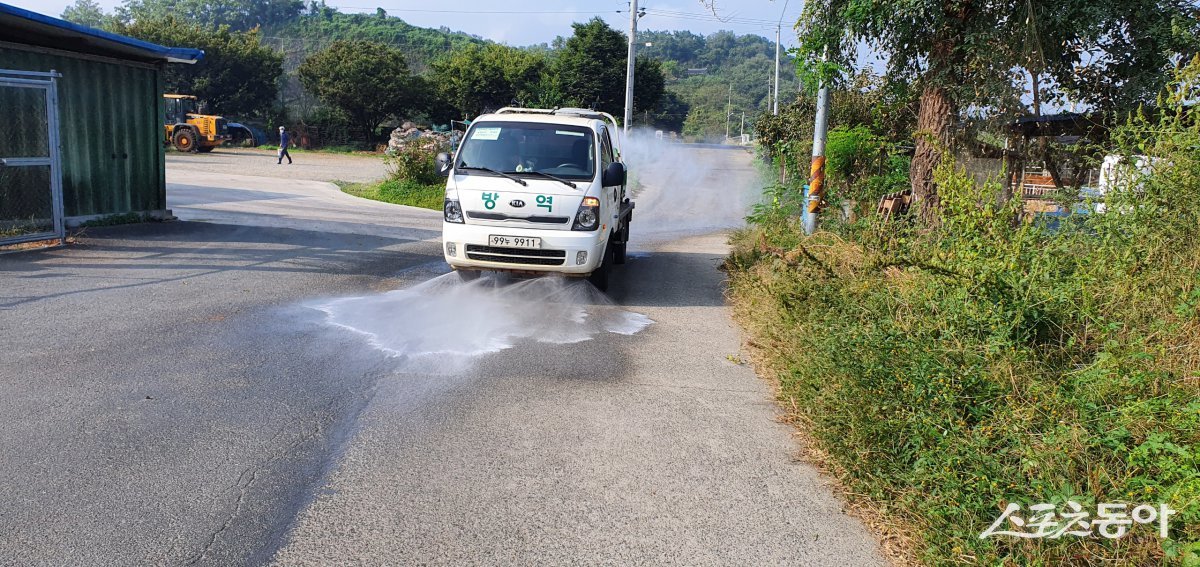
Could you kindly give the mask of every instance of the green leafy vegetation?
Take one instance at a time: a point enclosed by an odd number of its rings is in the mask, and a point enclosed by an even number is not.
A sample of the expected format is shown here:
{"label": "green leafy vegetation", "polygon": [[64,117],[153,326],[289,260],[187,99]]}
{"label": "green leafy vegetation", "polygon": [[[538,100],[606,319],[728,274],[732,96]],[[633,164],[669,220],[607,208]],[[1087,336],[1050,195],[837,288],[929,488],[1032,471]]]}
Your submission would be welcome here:
{"label": "green leafy vegetation", "polygon": [[[1200,565],[1200,152],[1200,126],[1194,111],[1200,58],[1180,78],[1153,118],[1138,113],[1112,133],[1119,154],[1149,156],[1152,170],[1104,197],[1105,212],[1023,222],[1020,199],[1007,199],[999,183],[980,183],[948,159],[935,169],[940,223],[930,228],[914,217],[825,222],[824,229],[807,238],[795,220],[800,206],[794,187],[775,186],[751,217],[752,226],[734,237],[735,250],[728,261],[735,312],[751,333],[763,368],[780,381],[780,397],[811,433],[850,493],[866,501],[915,537],[912,552],[923,563],[938,565]],[[1119,541],[1096,537],[1029,540],[979,536],[1010,503],[1062,505],[1072,500],[1095,512],[1097,503],[1167,504],[1175,511],[1167,539],[1160,538],[1155,526],[1139,526]]]}
{"label": "green leafy vegetation", "polygon": [[962,114],[972,112],[1014,119],[1030,110],[1040,116],[1043,102],[1071,100],[1112,115],[1150,103],[1166,82],[1176,61],[1190,59],[1200,44],[1200,11],[1195,5],[1169,0],[1066,0],[1048,3],[1000,1],[950,2],[819,0],[807,2],[797,27],[802,44],[797,53],[805,69],[836,82],[835,68],[852,68],[863,41],[887,58],[889,79],[919,86],[919,110],[913,138],[915,149],[909,181],[925,223],[936,224],[937,192],[932,173],[956,144],[956,127]]}
{"label": "green leafy vegetation", "polygon": [[[627,38],[623,33],[613,29],[598,17],[587,22],[573,24],[574,33],[555,54],[552,66],[554,77],[555,96],[562,106],[574,106],[599,109],[614,115],[623,115],[626,82]],[[656,61],[639,56],[635,64],[635,80],[634,85],[635,113],[638,108],[651,109],[657,104],[663,93],[664,82],[661,65]]]}
{"label": "green leafy vegetation", "polygon": [[346,115],[353,126],[359,129],[369,143],[374,140],[376,127],[386,117],[393,114],[404,115],[416,107],[426,88],[423,80],[410,74],[404,55],[400,50],[383,44],[360,41],[337,41],[306,60],[299,70],[300,81],[324,103]]}
{"label": "green leafy vegetation", "polygon": [[128,24],[121,23],[113,24],[116,32],[162,45],[180,45],[204,50],[205,56],[194,65],[165,65],[162,75],[166,92],[195,95],[209,106],[212,113],[252,116],[262,115],[268,112],[277,95],[277,82],[282,73],[282,55],[263,44],[259,31],[234,31],[226,26],[208,27],[167,15],[157,19],[140,19]]}
{"label": "green leafy vegetation", "polygon": [[66,7],[60,17],[65,20],[82,25],[98,28],[108,27],[115,18],[115,16],[109,15],[104,12],[102,7],[94,0],[77,0],[73,5]]}
{"label": "green leafy vegetation", "polygon": [[[762,114],[771,114],[771,82],[774,76],[774,40],[757,35],[738,35],[727,30],[704,36],[687,31],[651,31],[638,32],[639,39],[652,45],[648,47],[639,47],[639,54],[662,61],[666,93],[679,103],[672,110],[660,109],[658,114],[642,115],[643,122],[649,121],[658,127],[680,132],[692,139],[714,142],[724,141],[727,126],[734,137],[740,133],[742,113],[746,115],[746,132],[751,133],[754,120]],[[781,110],[799,95],[792,58],[786,52],[781,55]]]}
{"label": "green leafy vegetation", "polygon": [[438,210],[442,210],[445,193],[445,183],[423,184],[405,180],[389,179],[378,183],[358,183],[338,182],[337,184],[342,191],[353,196],[395,204]]}
{"label": "green leafy vegetation", "polygon": [[[246,31],[275,22],[294,18],[304,9],[305,3],[301,0],[126,0],[116,11],[116,16],[123,22],[158,20],[172,17],[210,27],[228,26],[235,31]],[[78,3],[85,3],[91,0],[77,0]]]}
{"label": "green leafy vegetation", "polygon": [[385,44],[403,52],[411,68],[418,73],[426,72],[434,61],[472,45],[480,46],[489,43],[480,38],[445,28],[437,29],[423,28],[411,25],[399,18],[390,16],[385,12],[372,14],[350,14],[342,13],[322,2],[311,2],[307,10],[292,17],[276,19],[263,25],[265,35],[272,37],[282,50],[296,54],[301,61],[333,41],[342,40],[364,41]]}
{"label": "green leafy vegetation", "polygon": [[522,106],[539,106],[543,97],[543,75],[548,64],[544,56],[531,52],[497,44],[476,45],[470,44],[433,63],[433,72],[430,81],[438,93],[453,109],[457,119],[470,119],[480,114],[487,108],[495,109],[514,104]]}
{"label": "green leafy vegetation", "polygon": [[[374,14],[345,14],[319,0],[305,4],[296,0],[126,0],[112,13],[107,13],[93,0],[78,0],[61,14],[65,19],[169,45],[205,48],[208,55],[199,66],[168,66],[167,90],[196,94],[215,112],[261,123],[272,133],[279,124],[312,133],[308,139],[317,144],[369,144],[368,133],[386,121],[395,126],[407,120],[442,125],[512,104],[541,107],[590,106],[619,116],[623,115],[626,36],[598,19],[575,24],[571,34],[546,44],[521,48],[505,46],[447,28],[432,29],[413,26],[379,8]],[[737,135],[745,113],[747,133],[758,113],[769,111],[770,80],[774,67],[774,42],[762,36],[719,32],[706,37],[688,32],[639,31],[639,56],[636,62],[635,121],[653,128],[685,133],[694,140],[723,141],[728,124]],[[351,97],[344,87],[335,99],[328,88],[315,89],[312,80],[304,80],[300,70],[311,58],[327,59],[330,48],[344,42],[386,46],[402,55],[421,104],[394,100],[380,121],[367,127],[365,120],[379,115],[365,90]],[[783,54],[781,90],[785,103],[798,95],[790,56]],[[368,66],[371,54],[367,50],[344,52],[357,58],[340,61],[342,67]],[[270,51],[271,64],[263,66],[259,48]],[[232,72],[217,74],[211,69],[230,67]],[[282,60],[282,76],[275,69],[274,60]]]}
{"label": "green leafy vegetation", "polygon": [[390,203],[438,210],[442,210],[445,194],[445,180],[438,175],[436,170],[435,157],[440,148],[424,147],[414,144],[410,144],[401,148],[393,155],[385,157],[388,176],[384,181],[376,183],[338,183],[339,187],[346,193],[356,196]]}

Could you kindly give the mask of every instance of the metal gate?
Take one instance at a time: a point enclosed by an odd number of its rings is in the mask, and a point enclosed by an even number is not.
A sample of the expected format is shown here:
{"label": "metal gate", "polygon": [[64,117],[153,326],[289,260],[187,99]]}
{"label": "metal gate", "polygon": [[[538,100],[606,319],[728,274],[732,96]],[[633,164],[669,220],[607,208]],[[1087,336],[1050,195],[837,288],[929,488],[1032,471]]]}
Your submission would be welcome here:
{"label": "metal gate", "polygon": [[0,245],[4,245],[65,237],[61,176],[56,79],[61,76],[55,71],[39,72],[0,70],[0,184]]}

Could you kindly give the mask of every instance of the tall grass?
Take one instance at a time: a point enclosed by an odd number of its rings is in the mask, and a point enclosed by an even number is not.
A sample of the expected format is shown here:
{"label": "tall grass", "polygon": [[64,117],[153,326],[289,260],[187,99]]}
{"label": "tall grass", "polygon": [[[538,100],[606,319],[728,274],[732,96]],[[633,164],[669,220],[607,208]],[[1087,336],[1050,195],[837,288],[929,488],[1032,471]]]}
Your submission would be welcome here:
{"label": "tall grass", "polygon": [[[1196,100],[1200,65],[1195,63],[1161,102],[1165,112],[1152,119],[1136,115],[1114,134],[1122,152],[1153,157],[1151,173],[1126,189],[1108,194],[1104,214],[1075,215],[1055,224],[1019,221],[1019,202],[1000,203],[1000,186],[978,183],[952,163],[936,172],[942,203],[941,225],[933,229],[869,218],[804,237],[792,215],[800,205],[784,190],[754,213],[752,227],[736,235],[729,264],[735,309],[781,384],[781,397],[795,408],[848,487],[915,534],[917,558],[930,564],[1087,565],[1200,565],[1200,125],[1187,103]],[[1166,540],[1144,525],[1119,540],[1067,537],[1054,540],[979,537],[1010,502],[1063,504],[1070,499],[1094,511],[1097,503],[1167,503],[1175,511]]]}

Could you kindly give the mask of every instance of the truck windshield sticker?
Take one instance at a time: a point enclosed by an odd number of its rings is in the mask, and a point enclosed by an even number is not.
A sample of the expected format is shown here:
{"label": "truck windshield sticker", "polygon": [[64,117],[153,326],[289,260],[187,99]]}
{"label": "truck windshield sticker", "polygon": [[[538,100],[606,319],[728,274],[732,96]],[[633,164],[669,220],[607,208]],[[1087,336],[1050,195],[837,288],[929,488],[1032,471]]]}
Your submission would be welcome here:
{"label": "truck windshield sticker", "polygon": [[548,212],[552,212],[553,197],[544,195],[538,195],[536,199],[538,207],[546,208]]}
{"label": "truck windshield sticker", "polygon": [[557,135],[562,135],[580,137],[585,137],[585,133],[581,132],[572,131],[556,130],[555,133]]}
{"label": "truck windshield sticker", "polygon": [[502,128],[498,127],[477,127],[473,132],[471,136],[471,140],[497,140],[501,132]]}
{"label": "truck windshield sticker", "polygon": [[496,201],[499,199],[500,195],[499,193],[483,193],[482,198],[486,209],[490,210],[494,209],[496,205]]}

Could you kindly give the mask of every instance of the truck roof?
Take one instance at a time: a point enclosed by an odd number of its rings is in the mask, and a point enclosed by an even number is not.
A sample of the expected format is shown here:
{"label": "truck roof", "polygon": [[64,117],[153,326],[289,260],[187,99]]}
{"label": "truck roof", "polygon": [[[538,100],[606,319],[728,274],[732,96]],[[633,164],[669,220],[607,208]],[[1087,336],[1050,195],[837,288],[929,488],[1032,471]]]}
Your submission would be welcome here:
{"label": "truck roof", "polygon": [[618,156],[622,154],[623,137],[619,127],[614,117],[607,113],[590,109],[574,108],[541,109],[527,108],[505,107],[493,113],[485,114],[476,118],[473,122],[488,121],[500,121],[571,125],[586,127],[596,132],[600,131],[602,127],[608,126],[611,138]]}
{"label": "truck roof", "polygon": [[542,123],[583,126],[596,130],[604,123],[600,120],[595,118],[589,118],[572,115],[538,114],[524,113],[492,113],[478,116],[473,122],[496,121]]}

